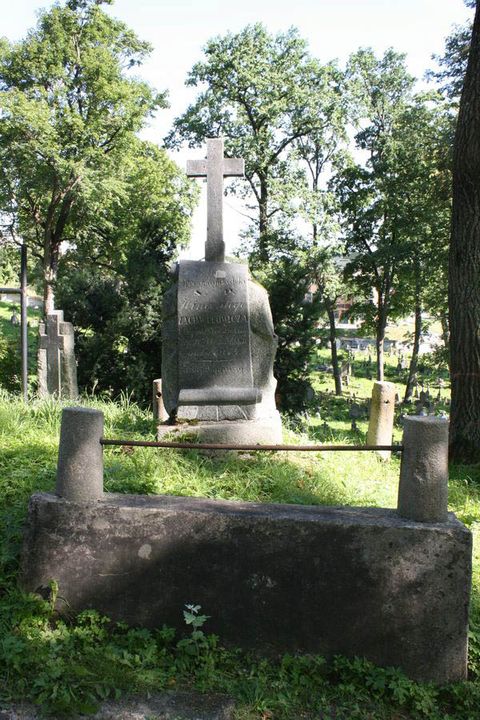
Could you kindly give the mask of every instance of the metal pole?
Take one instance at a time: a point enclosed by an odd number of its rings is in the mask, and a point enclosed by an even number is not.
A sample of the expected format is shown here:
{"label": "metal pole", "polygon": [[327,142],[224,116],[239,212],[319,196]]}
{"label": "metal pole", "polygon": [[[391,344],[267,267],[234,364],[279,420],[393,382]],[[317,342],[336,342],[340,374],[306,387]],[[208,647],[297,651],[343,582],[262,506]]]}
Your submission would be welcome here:
{"label": "metal pole", "polygon": [[27,247],[24,242],[21,247],[21,261],[20,284],[21,306],[21,372],[22,392],[24,401],[28,402],[28,330],[27,307]]}
{"label": "metal pole", "polygon": [[242,444],[192,443],[157,441],[143,441],[101,438],[100,444],[106,446],[147,447],[202,450],[206,449],[211,450],[233,450],[256,451],[370,451],[387,450],[397,452],[402,452],[403,446],[399,444],[395,445],[264,445]]}

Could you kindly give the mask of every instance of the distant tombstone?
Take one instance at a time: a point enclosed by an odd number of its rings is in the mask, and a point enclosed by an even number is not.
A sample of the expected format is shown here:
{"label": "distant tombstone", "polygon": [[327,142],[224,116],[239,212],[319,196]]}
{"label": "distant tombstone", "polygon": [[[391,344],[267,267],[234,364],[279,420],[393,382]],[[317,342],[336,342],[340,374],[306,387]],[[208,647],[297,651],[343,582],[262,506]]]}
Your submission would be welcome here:
{"label": "distant tombstone", "polygon": [[275,405],[275,380],[273,376],[273,362],[277,345],[267,293],[261,286],[250,278],[247,264],[225,262],[222,221],[223,177],[243,175],[243,161],[223,158],[223,139],[208,139],[207,144],[207,160],[189,162],[186,174],[195,177],[207,177],[207,239],[205,247],[205,261],[179,261],[176,284],[165,293],[163,308],[162,390],[165,407],[170,417],[170,425],[159,426],[159,435],[187,429],[206,442],[231,443],[276,443],[281,441],[281,420]]}
{"label": "distant tombstone", "polygon": [[13,312],[10,319],[10,322],[12,326],[19,326],[20,324],[20,320],[15,309]]}
{"label": "distant tombstone", "polygon": [[58,310],[47,315],[46,322],[39,323],[38,376],[38,392],[40,396],[55,395],[60,398],[73,399],[78,397],[77,371],[74,350],[74,333],[72,324],[64,321],[63,311]]}
{"label": "distant tombstone", "polygon": [[[373,384],[370,411],[370,415],[367,436],[367,445],[391,445],[392,441],[394,417],[396,389],[394,383],[377,381]],[[382,459],[389,459],[391,454],[388,450],[376,451]]]}

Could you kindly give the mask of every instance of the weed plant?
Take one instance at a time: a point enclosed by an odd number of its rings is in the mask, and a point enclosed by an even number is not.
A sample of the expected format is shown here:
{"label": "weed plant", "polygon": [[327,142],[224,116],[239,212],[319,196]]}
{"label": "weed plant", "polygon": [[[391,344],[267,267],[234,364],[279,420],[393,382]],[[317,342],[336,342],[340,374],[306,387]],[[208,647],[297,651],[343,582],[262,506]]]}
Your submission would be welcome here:
{"label": "weed plant", "polygon": [[[62,403],[49,400],[24,404],[6,393],[0,393],[0,705],[25,699],[37,704],[42,712],[58,718],[77,712],[93,712],[101,700],[126,694],[151,692],[175,687],[229,693],[236,699],[238,720],[349,719],[392,720],[480,720],[480,556],[478,550],[480,519],[480,467],[453,467],[450,486],[451,509],[472,529],[475,538],[474,585],[471,613],[469,682],[442,687],[411,682],[396,668],[379,668],[364,660],[339,657],[329,662],[318,656],[286,656],[272,661],[222,647],[220,639],[208,633],[208,609],[192,605],[184,609],[185,633],[177,635],[170,627],[155,631],[114,624],[94,611],[86,611],[74,618],[59,617],[55,611],[56,586],[52,581],[48,598],[21,592],[17,586],[18,560],[28,499],[33,491],[53,491]],[[397,457],[385,464],[370,453],[269,453],[210,457],[194,451],[107,448],[105,452],[106,489],[117,493],[160,493],[265,502],[395,506],[399,467]],[[103,410],[107,437],[154,438],[154,422],[124,394],[116,403],[86,398],[83,404]],[[298,418],[286,432],[287,442],[359,441],[358,432],[351,432],[345,410],[342,418],[339,404],[337,419],[328,418],[328,430],[320,417],[317,423]]]}

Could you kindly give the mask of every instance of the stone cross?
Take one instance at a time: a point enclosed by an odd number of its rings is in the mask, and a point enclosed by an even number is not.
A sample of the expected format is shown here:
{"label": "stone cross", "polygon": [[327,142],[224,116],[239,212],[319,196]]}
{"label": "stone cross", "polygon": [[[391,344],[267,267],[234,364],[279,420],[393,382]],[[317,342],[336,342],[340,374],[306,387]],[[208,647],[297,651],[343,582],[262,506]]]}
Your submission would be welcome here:
{"label": "stone cross", "polygon": [[223,138],[209,138],[207,142],[207,160],[191,160],[187,162],[187,176],[192,177],[207,177],[207,238],[205,246],[205,261],[225,262],[225,244],[223,238],[223,177],[242,177],[244,173],[244,159],[224,158],[224,143]]}
{"label": "stone cross", "polygon": [[78,394],[74,348],[74,333],[72,324],[64,321],[63,311],[57,310],[47,315],[46,322],[39,323],[38,369],[39,379],[39,394],[43,396],[54,394],[60,397],[75,399]]}

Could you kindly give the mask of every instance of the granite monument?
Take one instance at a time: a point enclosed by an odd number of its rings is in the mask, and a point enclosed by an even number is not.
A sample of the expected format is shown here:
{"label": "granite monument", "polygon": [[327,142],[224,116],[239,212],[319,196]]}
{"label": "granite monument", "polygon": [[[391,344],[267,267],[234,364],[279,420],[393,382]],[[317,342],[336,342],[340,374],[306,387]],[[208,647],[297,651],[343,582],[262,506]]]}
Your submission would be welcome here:
{"label": "granite monument", "polygon": [[222,218],[224,177],[243,175],[243,160],[224,158],[223,139],[207,139],[207,160],[189,161],[186,172],[190,177],[207,177],[207,236],[204,261],[182,260],[176,266],[176,282],[164,296],[162,334],[163,342],[162,365],[163,402],[170,417],[169,425],[159,425],[159,436],[176,432],[193,432],[206,442],[233,443],[277,443],[281,441],[281,423],[274,399],[276,383],[273,374],[273,364],[277,343],[267,292],[249,276],[248,266],[239,262],[226,262]]}

